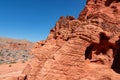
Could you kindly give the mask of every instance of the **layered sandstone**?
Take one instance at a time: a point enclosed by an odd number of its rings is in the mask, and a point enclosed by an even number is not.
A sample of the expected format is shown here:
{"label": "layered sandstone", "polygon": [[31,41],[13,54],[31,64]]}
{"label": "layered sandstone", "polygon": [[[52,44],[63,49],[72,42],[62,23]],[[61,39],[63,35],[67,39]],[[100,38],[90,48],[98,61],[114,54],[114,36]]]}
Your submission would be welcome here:
{"label": "layered sandstone", "polygon": [[[22,73],[26,76],[21,80],[119,80],[120,78],[119,74],[115,72],[110,68],[112,63],[113,57],[111,56],[112,52],[110,49],[107,53],[109,57],[105,55],[99,55],[97,56],[93,54],[93,57],[92,62],[89,60],[85,61],[84,52],[87,46],[92,42],[99,42],[99,34],[100,32],[104,32],[109,36],[111,37],[110,42],[114,43],[118,39],[117,35],[118,37],[120,34],[120,1],[118,0],[87,0],[87,2],[86,6],[82,12],[81,12],[79,17],[76,20],[74,17],[70,16],[64,17],[62,15],[58,21],[53,29],[51,29],[50,34],[49,34],[47,39],[43,41],[37,42],[32,50],[32,53],[37,57],[30,61],[30,69]],[[99,59],[102,61],[95,61]]]}
{"label": "layered sandstone", "polygon": [[87,0],[87,4],[83,11],[81,12],[79,17],[77,18],[82,21],[87,21],[87,23],[93,24],[99,26],[104,30],[112,33],[116,33],[115,34],[120,32],[120,26],[119,28],[120,24],[120,3],[119,3],[120,1],[118,0]]}

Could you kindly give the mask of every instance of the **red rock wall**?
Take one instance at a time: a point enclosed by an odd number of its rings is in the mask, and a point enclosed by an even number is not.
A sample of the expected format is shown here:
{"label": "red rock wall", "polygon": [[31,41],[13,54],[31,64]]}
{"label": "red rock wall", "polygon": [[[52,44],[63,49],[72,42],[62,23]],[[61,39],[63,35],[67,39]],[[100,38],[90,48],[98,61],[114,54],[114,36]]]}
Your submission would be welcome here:
{"label": "red rock wall", "polygon": [[[85,8],[80,14],[80,15],[77,20],[70,16],[71,17],[60,17],[54,28],[53,28],[48,36],[48,38],[44,41],[37,42],[35,46],[32,50],[32,52],[36,57],[35,59],[31,60],[30,64],[32,68],[31,69],[27,76],[27,80],[118,80],[120,79],[119,75],[110,69],[111,64],[112,62],[112,58],[105,55],[103,55],[97,56],[93,54],[93,59],[102,59],[105,64],[98,63],[100,62],[94,63],[90,62],[89,60],[87,61],[84,60],[84,52],[87,46],[92,42],[99,42],[99,33],[101,32],[105,32],[108,36],[112,37],[110,41],[114,43],[118,38],[117,36],[120,35],[120,26],[119,28],[120,22],[120,11],[120,2],[116,0],[111,0],[113,1],[107,0],[87,0],[87,4]],[[108,53],[110,56],[112,53],[111,49]]]}

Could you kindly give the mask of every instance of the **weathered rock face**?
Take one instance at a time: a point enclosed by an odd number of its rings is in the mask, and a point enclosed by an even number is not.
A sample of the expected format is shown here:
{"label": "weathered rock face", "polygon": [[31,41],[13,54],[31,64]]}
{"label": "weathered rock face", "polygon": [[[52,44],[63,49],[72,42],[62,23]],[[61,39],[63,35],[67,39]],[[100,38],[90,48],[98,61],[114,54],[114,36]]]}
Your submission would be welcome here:
{"label": "weathered rock face", "polygon": [[[110,42],[114,43],[118,38],[117,37],[120,33],[120,26],[119,28],[120,22],[120,18],[119,20],[120,14],[120,4],[119,0],[87,0],[87,4],[85,8],[80,15],[78,19],[74,19],[74,17],[70,16],[64,17],[60,17],[60,18],[53,29],[51,29],[50,33],[45,41],[41,41],[36,43],[34,49],[33,47],[32,52],[36,57],[35,59],[31,60],[30,64],[31,68],[30,71],[29,71],[25,73],[27,77],[25,80],[119,80],[120,78],[119,74],[116,73],[110,68],[112,63],[112,55],[111,57],[112,52],[111,50],[107,51],[109,56],[103,55],[101,55],[97,56],[93,54],[93,61],[91,63],[89,60],[85,61],[84,52],[87,46],[92,42],[99,42],[99,34],[100,32],[104,32],[109,36],[111,37]],[[100,59],[104,62],[94,61],[95,60],[97,60]]]}
{"label": "weathered rock face", "polygon": [[115,33],[115,34],[120,32],[120,26],[119,28],[120,24],[120,1],[118,0],[87,0],[87,4],[83,11],[81,12],[79,18],[77,19],[84,21],[86,21],[91,24],[97,24],[95,25],[99,26],[104,30],[110,32]]}

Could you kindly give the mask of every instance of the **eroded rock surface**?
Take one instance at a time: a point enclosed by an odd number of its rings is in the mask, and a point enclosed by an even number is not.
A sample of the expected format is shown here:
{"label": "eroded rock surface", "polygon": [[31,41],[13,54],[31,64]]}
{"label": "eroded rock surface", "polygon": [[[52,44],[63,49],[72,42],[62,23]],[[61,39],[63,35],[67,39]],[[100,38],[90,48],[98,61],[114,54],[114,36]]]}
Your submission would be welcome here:
{"label": "eroded rock surface", "polygon": [[[31,60],[29,65],[31,66],[30,72],[27,73],[27,78],[24,80],[119,80],[120,78],[120,74],[117,73],[112,70],[111,67],[112,62],[113,58],[111,55],[112,55],[112,51],[110,50],[106,53],[110,55],[109,57],[105,55],[97,55],[99,56],[94,55],[94,51],[93,53],[93,57],[92,61],[86,60],[85,62],[84,52],[87,46],[92,42],[99,42],[99,34],[100,32],[104,32],[107,34],[106,35],[110,36],[110,42],[113,43],[117,40],[118,40],[118,36],[120,35],[120,1],[118,0],[87,0],[87,2],[86,6],[82,12],[81,12],[79,17],[76,20],[74,17],[70,16],[64,17],[60,17],[60,18],[53,29],[51,29],[50,34],[49,34],[47,39],[43,41],[37,42],[31,52],[37,57]],[[100,59],[105,63],[103,64],[98,61],[93,61],[99,59]]]}

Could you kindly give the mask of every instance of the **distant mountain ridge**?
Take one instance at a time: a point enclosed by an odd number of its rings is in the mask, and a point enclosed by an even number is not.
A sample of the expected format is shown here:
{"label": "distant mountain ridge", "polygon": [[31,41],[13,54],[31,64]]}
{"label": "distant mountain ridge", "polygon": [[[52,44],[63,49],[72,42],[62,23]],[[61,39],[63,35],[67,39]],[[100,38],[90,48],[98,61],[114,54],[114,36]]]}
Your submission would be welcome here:
{"label": "distant mountain ridge", "polygon": [[0,41],[7,41],[11,42],[9,41],[16,42],[18,41],[23,42],[31,42],[32,44],[32,42],[26,39],[19,39],[6,37],[1,37],[0,35]]}
{"label": "distant mountain ridge", "polygon": [[34,43],[31,42],[27,40],[21,40],[17,39],[9,38],[0,37],[0,64],[5,63],[14,63],[20,60],[24,62],[25,61],[26,61],[30,58],[32,58],[32,54],[31,56],[30,51]]}

